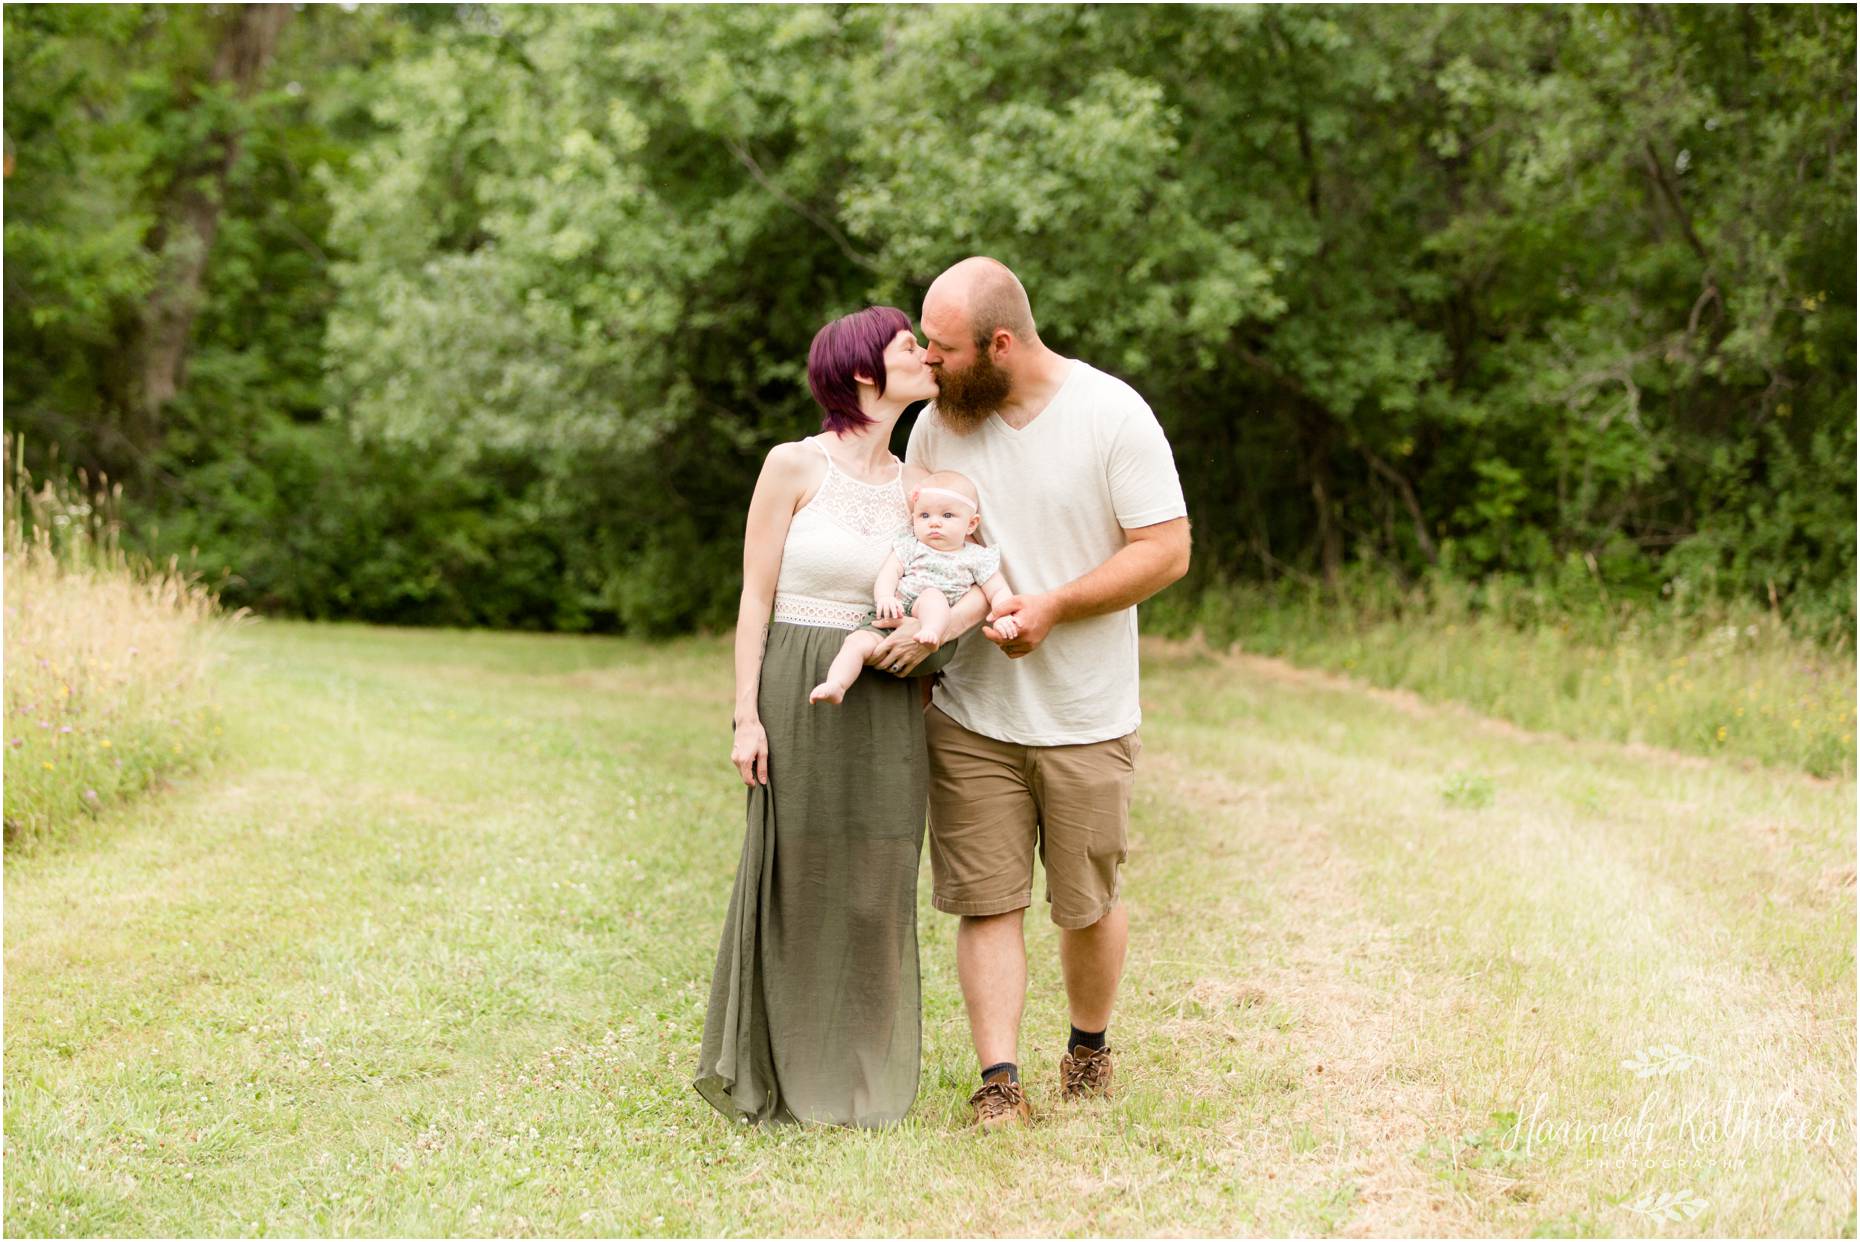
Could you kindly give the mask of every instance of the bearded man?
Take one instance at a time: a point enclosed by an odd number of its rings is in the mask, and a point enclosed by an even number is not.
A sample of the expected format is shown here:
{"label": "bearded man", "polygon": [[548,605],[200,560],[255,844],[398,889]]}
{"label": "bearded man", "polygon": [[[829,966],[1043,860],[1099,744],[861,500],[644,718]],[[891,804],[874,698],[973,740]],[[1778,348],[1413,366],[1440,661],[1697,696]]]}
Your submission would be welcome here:
{"label": "bearded man", "polygon": [[[981,630],[990,643],[960,642],[939,679],[925,717],[931,779],[929,820],[934,906],[958,917],[958,971],[983,1083],[970,1100],[977,1125],[987,1128],[1027,1122],[1032,1112],[1020,1080],[1018,1040],[1028,978],[1022,919],[1031,902],[1035,850],[1047,870],[1047,898],[1058,934],[1071,1026],[1060,1062],[1060,1096],[1066,1100],[1109,1095],[1113,1079],[1108,1027],[1128,941],[1128,918],[1119,896],[1140,723],[1136,605],[1185,574],[1191,551],[1185,502],[1169,445],[1153,412],[1128,383],[1049,349],[1038,337],[1026,291],[1006,265],[974,256],[943,272],[925,295],[921,322],[939,393],[912,429],[907,463],[966,474],[981,490],[979,538],[1002,553],[1002,571],[1017,592],[988,612],[989,623],[1012,614],[1018,628]],[[905,633],[886,639],[868,662],[907,674],[924,655]],[[957,634],[983,619],[974,593],[954,607],[948,633]]]}

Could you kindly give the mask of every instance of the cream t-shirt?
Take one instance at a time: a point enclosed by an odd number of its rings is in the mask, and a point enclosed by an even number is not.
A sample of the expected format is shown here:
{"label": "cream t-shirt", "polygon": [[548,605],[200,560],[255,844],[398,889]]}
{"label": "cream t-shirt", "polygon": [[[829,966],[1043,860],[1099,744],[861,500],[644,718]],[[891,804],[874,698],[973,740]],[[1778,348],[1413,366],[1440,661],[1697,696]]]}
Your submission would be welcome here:
{"label": "cream t-shirt", "polygon": [[[1125,546],[1124,531],[1186,516],[1186,506],[1171,450],[1153,411],[1127,383],[1073,358],[1068,375],[1047,407],[1019,431],[995,415],[966,436],[944,427],[933,404],[923,410],[912,431],[905,459],[914,466],[962,472],[978,486],[981,500],[980,538],[1001,552],[1001,569],[1014,593],[1047,592],[1084,576]],[[976,629],[959,644],[934,692],[935,704],[967,729],[1002,741],[1041,746],[1081,744],[1121,737],[1139,726],[1137,616],[1134,608],[1055,626],[1034,653],[1013,661]]]}

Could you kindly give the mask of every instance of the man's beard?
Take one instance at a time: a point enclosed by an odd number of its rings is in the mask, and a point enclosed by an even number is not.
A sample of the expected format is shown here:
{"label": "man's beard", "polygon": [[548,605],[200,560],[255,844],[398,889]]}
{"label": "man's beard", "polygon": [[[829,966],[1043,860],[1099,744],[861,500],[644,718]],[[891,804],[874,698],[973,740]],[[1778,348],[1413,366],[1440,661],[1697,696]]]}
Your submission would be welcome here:
{"label": "man's beard", "polygon": [[959,372],[953,371],[944,366],[937,368],[938,393],[935,403],[942,420],[959,434],[968,434],[980,426],[1006,402],[1013,386],[1009,374],[994,363],[986,351],[981,351],[971,365]]}

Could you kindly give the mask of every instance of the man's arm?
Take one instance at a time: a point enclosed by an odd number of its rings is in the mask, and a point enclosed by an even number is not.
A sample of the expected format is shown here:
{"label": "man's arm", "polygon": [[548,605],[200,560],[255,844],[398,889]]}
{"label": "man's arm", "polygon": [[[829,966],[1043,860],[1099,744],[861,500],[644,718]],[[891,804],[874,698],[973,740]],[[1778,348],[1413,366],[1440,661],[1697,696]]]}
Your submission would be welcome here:
{"label": "man's arm", "polygon": [[989,622],[1009,613],[1015,616],[1020,632],[1011,639],[989,626],[982,632],[1014,659],[1033,652],[1056,624],[1102,615],[1134,606],[1183,577],[1190,562],[1190,531],[1188,518],[1182,517],[1148,526],[1125,530],[1125,546],[1087,574],[1048,593],[1010,596],[989,610]]}

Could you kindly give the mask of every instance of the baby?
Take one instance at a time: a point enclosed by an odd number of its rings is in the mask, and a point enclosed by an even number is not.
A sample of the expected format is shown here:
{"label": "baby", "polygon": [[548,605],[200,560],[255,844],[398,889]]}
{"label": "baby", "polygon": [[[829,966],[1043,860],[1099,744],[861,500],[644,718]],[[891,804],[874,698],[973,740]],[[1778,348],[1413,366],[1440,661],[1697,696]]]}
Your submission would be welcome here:
{"label": "baby", "polygon": [[[979,584],[993,607],[1012,593],[1000,570],[1000,550],[966,542],[979,525],[979,496],[973,482],[957,472],[933,472],[911,494],[912,532],[900,535],[874,586],[876,619],[849,634],[829,669],[828,677],[810,693],[809,703],[838,703],[861,672],[866,658],[907,613],[920,622],[913,641],[933,651],[942,643],[952,606],[974,584]],[[1008,639],[1017,635],[1017,623],[1011,614],[992,623]]]}

